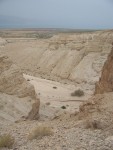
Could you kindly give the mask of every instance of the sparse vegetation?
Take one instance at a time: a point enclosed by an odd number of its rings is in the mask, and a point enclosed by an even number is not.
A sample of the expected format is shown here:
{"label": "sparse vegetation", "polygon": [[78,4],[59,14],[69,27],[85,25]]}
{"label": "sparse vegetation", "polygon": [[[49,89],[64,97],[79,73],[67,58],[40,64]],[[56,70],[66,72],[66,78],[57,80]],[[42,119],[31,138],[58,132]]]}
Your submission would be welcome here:
{"label": "sparse vegetation", "polygon": [[37,38],[42,39],[47,39],[53,37],[53,34],[51,33],[38,33],[36,36]]}
{"label": "sparse vegetation", "polygon": [[46,105],[50,105],[50,102],[47,102]]}
{"label": "sparse vegetation", "polygon": [[84,92],[80,89],[77,90],[72,93],[71,92],[71,96],[75,96],[79,97],[84,96]]}
{"label": "sparse vegetation", "polygon": [[8,148],[12,148],[12,147],[14,143],[14,138],[9,134],[5,134],[1,136],[0,137],[0,148],[7,147]]}
{"label": "sparse vegetation", "polygon": [[96,120],[91,120],[93,119],[89,120],[86,120],[85,125],[86,128],[89,129],[87,128],[96,129],[101,129],[100,122]]}
{"label": "sparse vegetation", "polygon": [[57,89],[57,87],[53,87],[53,89]]}
{"label": "sparse vegetation", "polygon": [[63,106],[60,108],[65,109],[66,109],[66,106]]}
{"label": "sparse vegetation", "polygon": [[48,136],[53,135],[53,132],[51,128],[49,127],[43,126],[39,126],[37,127],[31,131],[31,132],[28,137],[29,140],[37,139],[38,138],[42,138],[44,136]]}

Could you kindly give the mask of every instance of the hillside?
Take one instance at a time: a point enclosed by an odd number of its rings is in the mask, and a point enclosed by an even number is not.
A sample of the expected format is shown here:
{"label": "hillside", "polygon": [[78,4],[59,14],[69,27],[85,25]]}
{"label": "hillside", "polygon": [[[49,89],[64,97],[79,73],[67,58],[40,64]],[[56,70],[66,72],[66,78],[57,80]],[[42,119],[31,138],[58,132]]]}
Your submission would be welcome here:
{"label": "hillside", "polygon": [[[0,131],[0,135],[9,134],[15,138],[15,142],[12,148],[20,150],[75,150],[113,150],[113,84],[112,80],[113,76],[113,34],[113,30],[109,31],[102,31],[83,33],[60,33],[48,39],[20,38],[9,38],[1,39],[0,56]],[[83,92],[83,96],[76,95],[72,95],[78,88]]]}
{"label": "hillside", "polygon": [[97,82],[100,76],[103,65],[106,60],[108,55],[110,52],[112,45],[113,32],[112,30],[110,31],[103,31],[80,33],[60,33],[48,39],[30,39],[26,39],[16,38],[18,39],[12,38],[7,38],[8,43],[7,44],[4,48],[4,52],[16,63],[20,66],[24,73],[35,76],[53,80],[58,81],[65,83],[70,83],[80,87],[87,91],[94,92],[95,82]]}
{"label": "hillside", "polygon": [[[34,87],[31,85],[24,79],[20,68],[16,65],[5,55],[0,50],[0,124],[9,123],[13,122],[19,119],[23,116],[28,116],[28,113],[31,111],[33,102],[34,103],[38,103],[37,108],[37,115],[38,117],[39,104],[39,100],[36,95],[35,92]],[[33,114],[32,117],[33,119]]]}

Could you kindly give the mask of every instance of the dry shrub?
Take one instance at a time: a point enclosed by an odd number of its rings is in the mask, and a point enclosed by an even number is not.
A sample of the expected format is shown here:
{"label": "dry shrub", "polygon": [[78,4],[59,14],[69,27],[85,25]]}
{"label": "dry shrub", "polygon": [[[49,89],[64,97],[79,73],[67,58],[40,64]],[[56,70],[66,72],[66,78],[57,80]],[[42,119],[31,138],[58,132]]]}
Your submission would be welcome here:
{"label": "dry shrub", "polygon": [[0,148],[7,147],[7,148],[11,148],[13,146],[14,142],[14,138],[9,134],[5,134],[1,136],[0,137]]}
{"label": "dry shrub", "polygon": [[71,96],[78,96],[79,97],[84,96],[84,92],[80,89],[77,90],[72,93],[71,92]]}
{"label": "dry shrub", "polygon": [[48,102],[47,101],[46,105],[50,105],[52,103]]}
{"label": "dry shrub", "polygon": [[61,106],[62,109],[66,109],[66,106]]}
{"label": "dry shrub", "polygon": [[37,139],[38,138],[42,138],[44,136],[48,136],[53,135],[53,132],[51,128],[49,127],[41,126],[39,126],[37,127],[31,131],[31,132],[28,137],[29,140]]}
{"label": "dry shrub", "polygon": [[87,128],[96,129],[101,129],[101,125],[100,121],[96,120],[95,120],[89,119],[91,120],[86,120],[85,125],[86,128],[89,129]]}
{"label": "dry shrub", "polygon": [[53,89],[57,89],[58,88],[54,86]]}

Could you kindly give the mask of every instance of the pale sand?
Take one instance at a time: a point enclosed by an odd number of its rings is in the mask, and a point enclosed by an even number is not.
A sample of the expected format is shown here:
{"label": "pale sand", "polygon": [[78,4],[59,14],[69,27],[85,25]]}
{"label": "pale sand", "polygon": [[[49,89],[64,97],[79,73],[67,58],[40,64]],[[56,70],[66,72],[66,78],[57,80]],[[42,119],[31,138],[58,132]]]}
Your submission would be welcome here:
{"label": "pale sand", "polygon": [[[92,95],[89,93],[85,93],[85,95],[81,97],[71,96],[71,93],[75,91],[75,90],[79,88],[80,87],[75,87],[75,85],[64,84],[57,82],[49,80],[39,78],[27,75],[24,74],[25,79],[33,85],[34,85],[36,93],[40,99],[41,104],[49,105],[49,106],[53,108],[62,109],[61,107],[64,106],[66,107],[65,111],[74,112],[79,110],[80,103],[88,99]],[[57,88],[54,88],[55,87]]]}

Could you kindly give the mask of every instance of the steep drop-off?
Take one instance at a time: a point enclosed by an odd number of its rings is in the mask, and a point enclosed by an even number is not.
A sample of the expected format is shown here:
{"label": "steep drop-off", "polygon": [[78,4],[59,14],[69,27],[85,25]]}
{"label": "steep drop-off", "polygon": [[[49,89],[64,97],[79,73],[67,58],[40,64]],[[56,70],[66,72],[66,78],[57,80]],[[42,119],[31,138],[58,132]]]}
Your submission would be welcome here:
{"label": "steep drop-off", "polygon": [[113,133],[113,47],[111,51],[111,52],[108,57],[106,62],[105,63],[103,68],[102,71],[101,77],[99,81],[96,85],[95,91],[95,95],[87,101],[83,103],[80,107],[80,110],[79,117],[85,120],[87,120],[87,124],[89,128],[90,127],[100,129],[106,129],[107,132],[109,132],[109,134]]}
{"label": "steep drop-off", "polygon": [[113,31],[112,30],[110,31],[102,31],[83,33],[60,33],[48,39],[38,39],[33,41],[33,40],[27,42],[27,40],[23,42],[18,40],[18,41],[14,39],[8,39],[6,40],[10,42],[4,47],[4,52],[16,63],[17,63],[24,72],[25,73],[30,74],[28,75],[40,76],[47,79],[51,79],[57,81],[61,81],[65,83],[69,82],[78,86],[80,86],[85,90],[89,90],[94,91],[95,84],[98,80],[100,76],[103,65],[106,60],[109,53],[111,51],[113,35]]}
{"label": "steep drop-off", "polygon": [[100,93],[101,94],[107,92],[113,92],[113,47],[112,50],[108,57],[108,58],[105,64],[104,65],[102,72],[101,78],[100,79],[98,83],[96,84],[95,93],[96,94]]}

